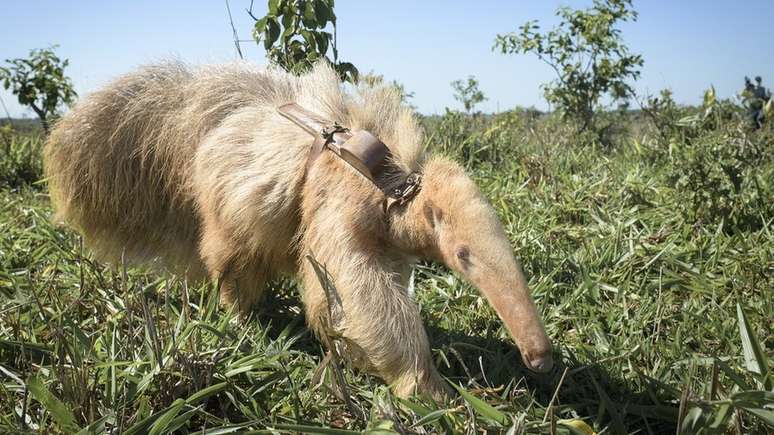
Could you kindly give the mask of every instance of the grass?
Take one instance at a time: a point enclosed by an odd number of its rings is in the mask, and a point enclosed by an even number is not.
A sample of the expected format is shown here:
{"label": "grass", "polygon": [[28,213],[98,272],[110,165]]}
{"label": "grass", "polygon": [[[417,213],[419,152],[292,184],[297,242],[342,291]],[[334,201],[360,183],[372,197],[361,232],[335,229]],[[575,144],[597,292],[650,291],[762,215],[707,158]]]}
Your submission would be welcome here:
{"label": "grass", "polygon": [[[234,432],[399,433],[636,433],[764,433],[774,429],[774,389],[769,360],[773,357],[774,217],[766,204],[773,198],[774,162],[760,159],[742,172],[756,190],[743,183],[738,197],[719,191],[732,206],[727,217],[696,213],[695,193],[674,180],[693,175],[652,132],[621,133],[615,146],[578,145],[570,129],[555,118],[537,119],[509,113],[489,120],[470,120],[449,115],[428,123],[430,145],[463,160],[497,209],[523,263],[558,359],[556,370],[545,376],[526,371],[505,329],[480,294],[441,266],[422,262],[415,270],[416,298],[429,333],[437,366],[460,394],[447,404],[420,399],[398,400],[377,378],[352,370],[346,362],[331,358],[305,327],[297,286],[290,280],[275,283],[271,298],[244,323],[217,306],[216,284],[187,282],[184,278],[121,266],[110,268],[94,260],[76,233],[50,224],[51,209],[43,184],[29,183],[39,178],[39,160],[19,158],[20,152],[36,156],[39,139],[15,138],[2,167],[25,167],[4,178],[0,204],[0,432],[123,433],[230,433]],[[680,136],[676,146],[685,148],[724,138],[715,126],[692,136]],[[772,155],[771,133],[739,132]]]}

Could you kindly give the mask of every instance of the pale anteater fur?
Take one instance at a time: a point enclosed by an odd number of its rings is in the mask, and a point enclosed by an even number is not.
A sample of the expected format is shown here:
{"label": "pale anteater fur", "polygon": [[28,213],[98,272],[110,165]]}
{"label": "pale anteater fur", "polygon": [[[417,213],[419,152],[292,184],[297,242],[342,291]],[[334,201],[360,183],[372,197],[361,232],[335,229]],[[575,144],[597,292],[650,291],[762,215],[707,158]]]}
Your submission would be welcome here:
{"label": "pale anteater fur", "polygon": [[[421,133],[413,116],[390,88],[366,88],[346,94],[332,68],[320,63],[308,74],[298,77],[276,70],[260,70],[243,63],[192,69],[175,61],[146,67],[122,77],[84,99],[55,126],[45,150],[46,171],[58,217],[80,230],[88,244],[104,259],[160,262],[194,276],[204,273],[220,281],[223,302],[246,312],[259,300],[268,280],[284,274],[298,274],[303,284],[303,300],[309,325],[319,334],[326,333],[323,322],[328,311],[327,298],[306,255],[310,254],[329,271],[336,289],[333,326],[345,338],[352,360],[385,379],[400,396],[419,391],[439,396],[445,387],[432,362],[429,344],[417,308],[406,289],[412,263],[422,257],[441,260],[481,289],[504,321],[521,350],[524,361],[531,369],[542,372],[551,368],[550,346],[509,242],[487,201],[458,165],[442,157],[425,157],[421,149]],[[383,211],[383,195],[373,184],[331,152],[324,152],[307,172],[306,165],[312,137],[277,113],[277,107],[291,101],[343,125],[372,132],[392,149],[395,168],[423,173],[423,188],[408,204]]]}

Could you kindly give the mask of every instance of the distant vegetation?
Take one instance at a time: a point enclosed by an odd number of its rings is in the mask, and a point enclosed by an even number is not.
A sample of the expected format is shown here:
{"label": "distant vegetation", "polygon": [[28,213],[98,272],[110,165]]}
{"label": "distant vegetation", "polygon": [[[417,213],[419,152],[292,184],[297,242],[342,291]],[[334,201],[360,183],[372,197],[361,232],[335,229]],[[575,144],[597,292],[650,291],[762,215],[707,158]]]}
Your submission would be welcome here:
{"label": "distant vegetation", "polygon": [[486,100],[484,93],[479,88],[479,83],[474,76],[470,76],[465,80],[456,80],[451,83],[451,85],[454,91],[454,98],[461,103],[465,109],[466,113],[471,114],[474,107]]}
{"label": "distant vegetation", "polygon": [[[774,303],[774,127],[770,122],[755,130],[746,111],[735,101],[718,99],[711,87],[700,104],[690,108],[676,104],[668,90],[643,101],[641,110],[606,110],[596,104],[604,89],[599,72],[580,79],[590,100],[576,107],[572,95],[581,89],[553,87],[557,112],[518,109],[474,117],[456,110],[420,119],[426,131],[426,147],[462,162],[494,205],[522,262],[555,348],[557,368],[546,376],[526,371],[503,324],[479,293],[442,267],[424,262],[415,268],[415,290],[438,367],[460,394],[448,403],[396,399],[378,379],[351,369],[346,361],[332,361],[304,324],[299,288],[291,281],[276,282],[266,304],[243,324],[219,308],[216,284],[188,282],[183,277],[127,267],[110,268],[95,260],[74,231],[54,225],[42,172],[40,131],[24,131],[31,121],[0,132],[0,364],[0,433],[229,433],[244,430],[267,430],[277,433],[514,433],[577,434],[604,433],[770,433],[774,428],[774,332],[770,326]],[[578,26],[613,32],[605,45],[621,43],[611,24],[634,13],[627,1],[596,1],[590,13],[564,10],[560,16]],[[332,9],[333,1],[271,2],[276,20],[290,20],[284,28],[304,29],[324,21],[299,22],[309,7]],[[550,47],[552,36],[539,36],[531,25],[512,41],[524,52]],[[399,86],[374,73],[362,76],[362,84]],[[266,48],[284,56],[285,36],[273,38]],[[584,122],[567,115],[586,116],[590,107],[594,118],[579,135]],[[476,98],[463,106],[472,114]]]}
{"label": "distant vegetation", "polygon": [[412,108],[416,109],[411,103],[411,101],[414,97],[415,93],[413,92],[407,91],[404,85],[395,80],[388,82],[385,79],[383,75],[372,72],[360,75],[358,79],[358,83],[367,86],[374,87],[389,86],[395,89],[400,97],[402,103]]}

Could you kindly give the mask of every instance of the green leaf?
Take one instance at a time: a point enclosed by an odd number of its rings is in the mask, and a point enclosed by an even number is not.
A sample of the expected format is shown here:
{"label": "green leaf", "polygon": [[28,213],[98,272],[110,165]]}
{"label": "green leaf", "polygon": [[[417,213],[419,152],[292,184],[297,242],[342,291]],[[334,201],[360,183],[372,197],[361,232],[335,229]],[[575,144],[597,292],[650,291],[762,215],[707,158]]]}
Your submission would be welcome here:
{"label": "green leaf", "polygon": [[331,34],[327,32],[314,32],[314,37],[316,41],[318,54],[322,57],[325,56],[328,50],[329,44],[332,38]]}
{"label": "green leaf", "polygon": [[421,418],[411,426],[414,427],[432,423],[438,420],[448,413],[449,409],[441,409],[430,412]]}
{"label": "green leaf", "polygon": [[372,435],[393,435],[398,433],[395,429],[395,423],[391,420],[385,419],[377,422],[372,422],[370,428],[363,432],[363,434]]}
{"label": "green leaf", "polygon": [[747,383],[743,376],[740,376],[739,371],[732,369],[726,362],[718,359],[718,366],[723,372],[731,380],[740,388],[744,390],[749,390],[753,388],[753,386]]}
{"label": "green leaf", "polygon": [[281,38],[284,44],[288,44],[295,34],[295,28],[292,24],[292,20],[286,23],[283,18],[284,31],[283,29],[280,39]]}
{"label": "green leaf", "polygon": [[270,16],[267,22],[267,28],[265,34],[264,47],[267,51],[272,47],[279,37],[280,35],[280,26],[276,18]]}
{"label": "green leaf", "polygon": [[731,413],[734,409],[731,405],[727,404],[722,404],[716,410],[712,421],[710,422],[709,427],[713,429],[718,429],[726,426]]}
{"label": "green leaf", "polygon": [[19,341],[5,340],[0,340],[0,349],[6,349],[10,351],[29,352],[32,357],[41,359],[48,357],[53,353],[53,349],[49,346],[43,344]]}
{"label": "green leaf", "polygon": [[474,409],[478,413],[483,417],[496,422],[502,425],[508,425],[510,421],[507,415],[496,409],[467,391],[462,387],[452,383],[452,385],[460,394]]}
{"label": "green leaf", "polygon": [[711,86],[704,94],[703,101],[704,107],[707,107],[715,104],[716,100],[716,94],[714,86]]}
{"label": "green leaf", "polygon": [[201,435],[220,435],[229,434],[237,432],[239,433],[243,433],[245,428],[254,422],[249,422],[247,423],[238,424],[230,425],[226,425],[219,427],[211,429],[206,429],[199,432],[197,430],[196,434]]}
{"label": "green leaf", "polygon": [[106,431],[105,423],[108,422],[114,423],[114,415],[106,415],[80,430],[76,435],[94,435],[99,434],[107,432]]}
{"label": "green leaf", "polygon": [[316,45],[316,41],[313,33],[308,30],[304,29],[300,29],[299,33],[303,38],[306,45],[308,49],[313,50],[315,49]]}
{"label": "green leaf", "polygon": [[57,423],[64,433],[75,433],[80,429],[75,421],[75,417],[67,406],[50,392],[40,380],[36,376],[32,376],[26,380],[26,385],[32,397],[36,400],[50,413],[52,417]]}
{"label": "green leaf", "polygon": [[316,1],[306,1],[302,18],[304,26],[311,28],[315,28],[317,25],[317,17],[315,9]]}
{"label": "green leaf", "polygon": [[309,0],[310,4],[313,1],[315,5],[316,21],[319,28],[325,28],[328,22],[335,22],[335,16],[332,10],[328,5],[326,0]]}
{"label": "green leaf", "polygon": [[298,18],[293,12],[285,12],[282,16],[281,22],[284,29],[283,34],[283,40],[285,35],[291,35],[295,34],[296,30],[297,30]]}
{"label": "green leaf", "polygon": [[557,424],[566,428],[573,434],[578,435],[596,435],[596,432],[586,423],[582,420],[578,419],[571,419],[569,420],[558,420]]}
{"label": "green leaf", "polygon": [[425,417],[432,412],[434,412],[420,404],[411,401],[407,399],[395,398],[397,401],[409,409],[413,412],[421,417]]}
{"label": "green leaf", "polygon": [[201,409],[197,407],[198,408],[193,408],[183,413],[178,415],[168,424],[166,430],[162,433],[177,433],[178,429],[190,421],[193,416],[197,414]]}
{"label": "green leaf", "polygon": [[359,72],[357,69],[352,63],[346,62],[342,62],[336,65],[336,68],[342,80],[354,83],[358,82]]}
{"label": "green leaf", "polygon": [[679,433],[695,433],[698,428],[702,425],[704,421],[703,409],[697,406],[688,410],[683,419],[682,424],[682,431]]}
{"label": "green leaf", "polygon": [[267,24],[269,17],[263,17],[255,22],[253,32],[253,36],[256,42],[260,42],[264,34]]}
{"label": "green leaf", "polygon": [[273,426],[278,429],[293,431],[297,433],[319,434],[336,435],[344,435],[361,434],[361,431],[355,431],[340,429],[307,425],[285,424],[277,424]]}
{"label": "green leaf", "polygon": [[746,408],[745,406],[744,410],[754,415],[760,419],[766,424],[774,428],[774,411],[768,409],[758,408]]}
{"label": "green leaf", "polygon": [[187,398],[186,401],[189,405],[195,404],[202,400],[219,393],[227,389],[229,384],[226,382],[220,382],[222,383],[215,384],[203,389],[198,391]]}
{"label": "green leaf", "polygon": [[[178,406],[178,402],[183,399],[179,399],[168,407],[156,413],[154,413],[143,418],[137,422],[125,431],[122,435],[133,435],[147,432],[146,430],[148,427],[162,416],[167,414],[169,411]],[[144,413],[138,411],[138,415],[144,415]],[[175,416],[177,413],[175,411]],[[185,404],[185,401],[182,402]],[[179,407],[178,410],[179,413]]]}
{"label": "green leaf", "polygon": [[774,392],[768,391],[744,391],[732,395],[731,398],[735,405],[740,406],[751,406],[755,407],[758,406],[762,407],[767,404],[774,404]]}
{"label": "green leaf", "polygon": [[160,416],[150,428],[149,435],[158,435],[162,433],[168,433],[167,429],[173,419],[177,416],[179,412],[186,403],[185,399],[177,399],[168,409],[164,414]]}
{"label": "green leaf", "polygon": [[618,409],[593,376],[590,378],[600,398],[601,405],[607,410],[612,422],[612,427],[615,433],[626,433],[626,427],[620,414]]}
{"label": "green leaf", "polygon": [[755,373],[764,377],[763,383],[766,390],[772,390],[772,383],[771,379],[768,375],[768,367],[766,355],[762,350],[760,343],[753,330],[740,304],[737,303],[737,308],[738,320],[746,368],[751,372]]}
{"label": "green leaf", "polygon": [[279,9],[280,0],[269,0],[268,3],[268,11],[269,15],[277,16],[280,8]]}

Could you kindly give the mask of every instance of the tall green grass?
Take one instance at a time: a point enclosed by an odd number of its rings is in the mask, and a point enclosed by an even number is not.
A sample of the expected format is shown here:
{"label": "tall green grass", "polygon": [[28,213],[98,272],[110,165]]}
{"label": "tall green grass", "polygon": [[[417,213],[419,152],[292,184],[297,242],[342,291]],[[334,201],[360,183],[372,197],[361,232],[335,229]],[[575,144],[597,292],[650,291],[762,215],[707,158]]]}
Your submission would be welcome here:
{"label": "tall green grass", "polygon": [[[774,251],[771,204],[774,179],[771,131],[749,132],[733,116],[712,125],[673,126],[663,134],[628,118],[620,125],[613,145],[588,143],[559,119],[527,113],[508,113],[476,121],[454,114],[427,121],[429,146],[463,161],[498,210],[517,254],[521,257],[550,336],[554,339],[558,367],[549,375],[535,375],[523,368],[517,351],[498,318],[479,293],[441,266],[422,262],[415,271],[416,298],[428,329],[437,366],[460,395],[447,403],[395,398],[377,378],[356,371],[327,352],[305,327],[297,286],[290,280],[277,281],[266,303],[243,323],[217,305],[216,284],[189,282],[183,277],[120,266],[110,268],[94,260],[77,235],[50,223],[51,210],[39,171],[39,139],[14,139],[15,155],[29,154],[29,160],[4,153],[0,166],[0,340],[0,432],[123,433],[230,433],[234,432],[385,433],[591,433],[764,433],[774,428],[774,392],[772,388]],[[702,164],[724,184],[722,166],[736,156],[690,161],[715,146],[738,146],[751,143],[765,151],[759,159],[737,158],[741,190],[712,189],[717,183],[702,183]],[[732,212],[698,211],[697,193],[728,200]],[[26,166],[21,177],[7,170]]]}
{"label": "tall green grass", "polygon": [[42,176],[42,161],[41,154],[43,142],[36,134],[15,135],[11,134],[0,134],[0,185],[4,185],[10,187],[17,187],[25,185],[30,185],[40,180]]}

